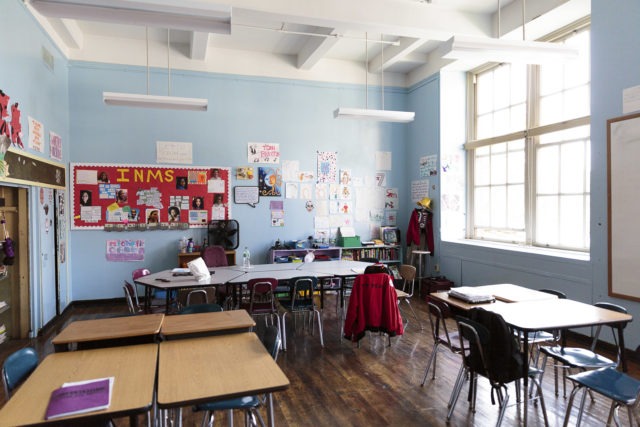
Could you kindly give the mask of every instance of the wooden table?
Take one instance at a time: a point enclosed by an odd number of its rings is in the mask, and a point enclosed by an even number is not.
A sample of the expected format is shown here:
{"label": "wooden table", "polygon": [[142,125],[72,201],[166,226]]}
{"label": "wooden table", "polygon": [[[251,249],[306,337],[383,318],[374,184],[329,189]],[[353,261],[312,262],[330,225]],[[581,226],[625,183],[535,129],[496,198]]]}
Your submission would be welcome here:
{"label": "wooden table", "polygon": [[166,270],[138,278],[135,282],[145,287],[145,308],[148,309],[151,298],[151,289],[159,289],[166,290],[166,308],[165,312],[169,312],[171,290],[190,288],[202,288],[223,285],[233,278],[244,274],[244,272],[227,268],[217,268],[215,269],[210,269],[211,275],[209,279],[197,281],[193,276],[174,276],[171,270]]}
{"label": "wooden table", "polygon": [[141,344],[143,345],[116,347],[49,354],[0,411],[0,426],[33,425],[48,423],[44,418],[51,392],[65,383],[114,376],[114,380],[110,407],[104,410],[56,419],[50,422],[61,425],[68,424],[70,419],[82,420],[84,425],[95,425],[98,420],[106,420],[114,417],[131,416],[132,425],[137,423],[137,414],[144,413],[152,407],[153,402],[158,344]]}
{"label": "wooden table", "polygon": [[534,290],[517,285],[511,284],[492,284],[473,287],[480,294],[493,295],[497,300],[492,303],[483,303],[475,304],[467,303],[457,298],[449,297],[448,291],[442,291],[431,293],[430,296],[438,300],[445,302],[452,307],[463,311],[467,311],[476,307],[484,307],[499,306],[505,303],[509,303],[530,301],[553,300],[557,299],[556,295]]}
{"label": "wooden table", "polygon": [[229,310],[229,311],[166,316],[162,324],[161,331],[162,337],[169,339],[218,334],[223,333],[246,332],[255,326],[255,320],[244,310]]}
{"label": "wooden table", "polygon": [[136,344],[154,341],[160,329],[165,314],[148,314],[142,315],[75,321],[66,326],[52,341],[55,351],[63,351],[74,347],[78,349],[130,344]]}
{"label": "wooden table", "polygon": [[[271,393],[288,388],[290,384],[288,379],[268,352],[254,332],[232,334],[161,342],[159,351],[157,403],[160,409],[168,409],[212,401],[265,393],[269,396],[268,410],[270,426],[274,424]],[[221,368],[213,370],[212,363]]]}

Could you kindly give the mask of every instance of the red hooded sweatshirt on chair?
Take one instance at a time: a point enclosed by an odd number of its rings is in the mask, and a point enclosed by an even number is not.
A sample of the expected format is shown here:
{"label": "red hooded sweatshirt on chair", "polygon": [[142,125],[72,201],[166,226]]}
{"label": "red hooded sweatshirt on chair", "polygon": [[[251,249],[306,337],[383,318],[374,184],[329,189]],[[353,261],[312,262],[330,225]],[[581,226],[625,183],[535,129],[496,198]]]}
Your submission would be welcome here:
{"label": "red hooded sweatshirt on chair", "polygon": [[397,297],[392,277],[383,273],[365,274],[357,276],[353,285],[344,326],[344,337],[353,341],[359,341],[364,335],[366,330],[373,331],[380,331],[386,333],[390,336],[402,335],[404,331],[402,319],[398,308]]}

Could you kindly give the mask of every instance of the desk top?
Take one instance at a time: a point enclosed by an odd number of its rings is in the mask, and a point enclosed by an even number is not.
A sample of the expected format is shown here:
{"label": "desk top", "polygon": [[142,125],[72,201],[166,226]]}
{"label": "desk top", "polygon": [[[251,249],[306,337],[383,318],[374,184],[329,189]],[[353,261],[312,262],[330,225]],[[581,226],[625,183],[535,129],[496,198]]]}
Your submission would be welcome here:
{"label": "desk top", "polygon": [[333,274],[307,271],[302,271],[295,269],[287,269],[283,270],[259,271],[252,271],[232,279],[227,283],[232,284],[236,284],[247,283],[249,280],[259,278],[273,278],[279,280],[288,280],[296,277],[305,276],[314,276],[318,278],[331,277]]}
{"label": "desk top", "polygon": [[145,315],[129,316],[109,318],[75,321],[66,326],[51,342],[55,345],[125,338],[158,334],[160,330],[163,319],[165,314],[149,314]]}
{"label": "desk top", "polygon": [[222,269],[228,269],[245,273],[258,272],[285,271],[283,270],[295,270],[299,268],[303,263],[274,263],[270,264],[252,264],[248,269],[240,265],[226,267],[222,267]]}
{"label": "desk top", "polygon": [[118,417],[145,412],[151,407],[153,400],[158,344],[146,344],[141,345],[49,354],[0,411],[0,426],[12,426],[45,423],[44,417],[51,392],[66,382],[70,382],[114,376],[111,403],[109,409],[51,420],[55,422],[69,418],[90,418],[107,414]]}
{"label": "desk top", "polygon": [[629,322],[633,319],[631,315],[600,308],[593,305],[567,299],[551,299],[547,300],[530,301],[507,304],[494,304],[483,308],[500,314],[509,325],[524,331],[534,331],[538,330],[572,328],[624,322]]}
{"label": "desk top", "polygon": [[255,320],[244,310],[229,310],[231,311],[175,315],[165,317],[161,329],[161,333],[166,336],[189,334],[194,334],[208,332],[216,332],[240,329],[247,329],[255,326]]}
{"label": "desk top", "polygon": [[478,307],[484,308],[503,305],[505,303],[509,303],[531,301],[557,300],[557,296],[539,291],[526,288],[518,285],[508,284],[492,284],[473,287],[480,294],[484,294],[493,295],[497,300],[493,303],[489,303],[471,304],[455,298],[450,298],[447,291],[436,292],[429,295],[436,299],[442,301],[453,307],[466,311]]}
{"label": "desk top", "polygon": [[298,270],[302,272],[311,273],[311,272],[331,274],[332,275],[342,277],[351,277],[363,274],[366,267],[374,264],[367,262],[344,260],[338,261],[325,261],[309,263],[305,263],[300,266]]}
{"label": "desk top", "polygon": [[[193,276],[173,276],[172,270],[166,270],[138,278],[135,282],[141,285],[161,289],[192,288],[221,285],[238,276],[244,274],[243,272],[229,269],[221,268],[223,269],[213,269],[209,279],[199,281],[195,280]],[[157,279],[169,280],[167,282]]]}
{"label": "desk top", "polygon": [[[158,368],[158,386],[157,401],[160,408],[174,407],[282,390],[289,387],[290,382],[254,332],[241,333],[163,342],[160,344]],[[212,369],[212,363],[219,367],[227,367],[223,369]]]}

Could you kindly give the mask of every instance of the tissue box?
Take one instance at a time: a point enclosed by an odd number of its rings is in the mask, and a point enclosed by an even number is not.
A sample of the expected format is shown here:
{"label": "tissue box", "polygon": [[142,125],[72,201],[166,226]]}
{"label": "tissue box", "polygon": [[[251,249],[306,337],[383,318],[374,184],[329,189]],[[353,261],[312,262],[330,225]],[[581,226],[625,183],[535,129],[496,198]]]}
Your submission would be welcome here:
{"label": "tissue box", "polygon": [[341,247],[357,247],[361,246],[360,236],[345,237],[339,236],[337,239],[337,245]]}

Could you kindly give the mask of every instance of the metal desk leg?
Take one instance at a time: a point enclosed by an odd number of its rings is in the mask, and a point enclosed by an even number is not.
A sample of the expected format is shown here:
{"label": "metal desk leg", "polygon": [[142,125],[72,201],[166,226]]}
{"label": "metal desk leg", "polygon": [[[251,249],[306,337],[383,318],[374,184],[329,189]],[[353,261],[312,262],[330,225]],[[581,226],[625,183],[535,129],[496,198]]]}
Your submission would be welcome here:
{"label": "metal desk leg", "polygon": [[267,396],[267,405],[268,425],[270,427],[274,427],[275,423],[274,419],[273,406],[273,400],[272,393],[268,393]]}

